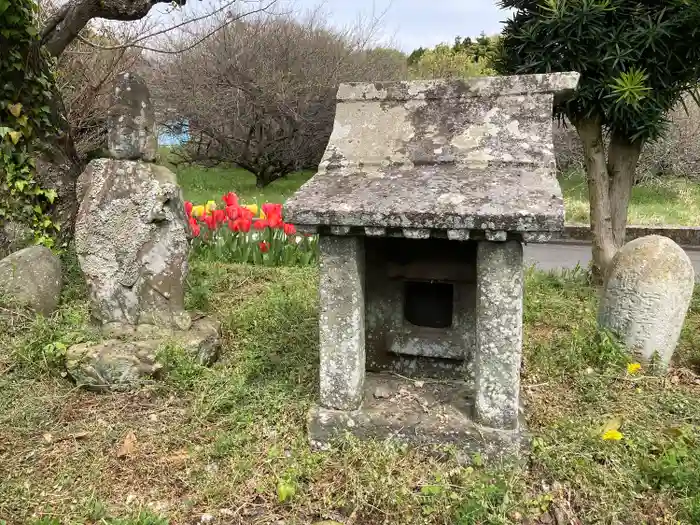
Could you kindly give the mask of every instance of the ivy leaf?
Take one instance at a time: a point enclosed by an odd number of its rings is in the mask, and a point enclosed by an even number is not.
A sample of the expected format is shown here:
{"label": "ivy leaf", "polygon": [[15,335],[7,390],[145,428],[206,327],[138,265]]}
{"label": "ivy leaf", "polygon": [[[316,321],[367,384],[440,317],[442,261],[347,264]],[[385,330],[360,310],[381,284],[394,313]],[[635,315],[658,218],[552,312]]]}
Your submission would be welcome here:
{"label": "ivy leaf", "polygon": [[22,104],[20,103],[16,103],[9,106],[8,105],[8,110],[15,118],[19,118],[22,108]]}
{"label": "ivy leaf", "polygon": [[57,193],[55,189],[49,189],[44,192],[46,199],[50,202],[52,205],[57,196]]}
{"label": "ivy leaf", "polygon": [[10,138],[15,145],[17,144],[20,139],[22,135],[21,132],[17,131],[10,131],[9,134]]}
{"label": "ivy leaf", "polygon": [[8,127],[4,127],[0,126],[0,139],[4,138],[6,134],[12,131],[12,129]]}
{"label": "ivy leaf", "polygon": [[27,125],[28,121],[28,119],[27,115],[21,115],[23,116],[19,117],[17,121],[19,125],[23,127]]}
{"label": "ivy leaf", "polygon": [[26,31],[31,37],[35,37],[38,33],[36,28],[32,26],[28,26],[30,27],[27,27]]}

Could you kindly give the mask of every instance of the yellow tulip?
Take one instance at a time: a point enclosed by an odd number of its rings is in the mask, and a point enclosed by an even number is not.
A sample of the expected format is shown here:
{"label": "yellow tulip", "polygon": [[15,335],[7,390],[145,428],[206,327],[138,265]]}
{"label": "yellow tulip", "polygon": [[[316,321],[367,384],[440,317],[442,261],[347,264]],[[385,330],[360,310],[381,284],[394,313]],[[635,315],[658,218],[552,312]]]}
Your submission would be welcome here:
{"label": "yellow tulip", "polygon": [[192,216],[197,217],[202,216],[205,214],[206,210],[205,211],[205,206],[201,205],[196,205],[198,206],[193,206],[191,213]]}
{"label": "yellow tulip", "polygon": [[206,212],[210,212],[215,209],[216,209],[216,202],[212,200],[211,200],[206,203],[205,208]]}
{"label": "yellow tulip", "polygon": [[252,204],[250,205],[246,205],[245,208],[249,209],[254,216],[258,216],[259,210],[259,208],[257,204]]}

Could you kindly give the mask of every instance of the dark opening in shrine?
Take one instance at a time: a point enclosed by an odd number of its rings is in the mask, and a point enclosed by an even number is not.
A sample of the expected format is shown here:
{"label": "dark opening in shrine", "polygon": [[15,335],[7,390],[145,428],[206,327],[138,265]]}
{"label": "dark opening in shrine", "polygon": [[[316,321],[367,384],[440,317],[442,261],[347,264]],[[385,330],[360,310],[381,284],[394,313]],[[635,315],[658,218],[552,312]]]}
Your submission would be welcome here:
{"label": "dark opening in shrine", "polygon": [[448,328],[452,326],[453,319],[454,289],[452,284],[441,282],[419,281],[406,281],[404,287],[404,319],[415,326],[434,328]]}

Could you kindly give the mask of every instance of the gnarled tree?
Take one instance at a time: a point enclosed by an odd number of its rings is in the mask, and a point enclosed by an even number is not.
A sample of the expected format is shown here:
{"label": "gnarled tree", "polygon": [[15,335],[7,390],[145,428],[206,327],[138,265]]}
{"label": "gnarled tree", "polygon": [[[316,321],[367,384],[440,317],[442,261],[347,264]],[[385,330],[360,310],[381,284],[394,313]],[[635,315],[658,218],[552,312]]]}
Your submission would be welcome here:
{"label": "gnarled tree", "polygon": [[[664,131],[668,113],[679,101],[684,93],[694,91],[700,78],[700,3],[696,0],[649,0],[644,2],[629,0],[500,0],[501,7],[514,9],[515,13],[504,27],[502,45],[496,65],[499,72],[520,74],[576,71],[582,74],[577,95],[566,104],[555,104],[555,115],[568,117],[575,127],[583,145],[590,197],[594,274],[600,279],[619,247],[624,243],[628,207],[637,164],[644,143],[659,138]],[[603,139],[609,133],[608,145]]]}

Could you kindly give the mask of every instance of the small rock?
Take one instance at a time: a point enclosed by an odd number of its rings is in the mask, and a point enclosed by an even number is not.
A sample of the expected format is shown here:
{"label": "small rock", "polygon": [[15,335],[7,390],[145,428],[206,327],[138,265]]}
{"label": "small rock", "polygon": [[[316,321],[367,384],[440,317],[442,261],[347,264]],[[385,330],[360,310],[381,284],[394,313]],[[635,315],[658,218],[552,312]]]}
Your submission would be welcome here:
{"label": "small rock", "polygon": [[388,386],[384,385],[380,385],[378,386],[377,386],[374,392],[374,397],[378,399],[389,398],[392,396],[392,392],[390,388]]}
{"label": "small rock", "polygon": [[136,501],[137,497],[137,496],[133,494],[129,494],[126,499],[126,504],[129,505]]}
{"label": "small rock", "polygon": [[2,301],[10,306],[15,306],[29,309],[34,312],[47,316],[54,312],[59,302],[62,285],[61,261],[48,248],[41,246],[32,246],[14,253],[0,261],[0,297]]}
{"label": "small rock", "polygon": [[158,421],[158,417],[157,414],[150,414],[149,416],[149,420],[153,422],[157,422]]}
{"label": "small rock", "polygon": [[75,381],[77,385],[88,389],[102,391],[112,390],[117,391],[128,391],[139,387],[148,379],[157,378],[162,368],[161,364],[156,361],[156,354],[160,341],[155,340],[131,342],[115,340],[108,340],[101,343],[83,343],[69,347],[66,353],[66,359],[65,363],[67,372]]}
{"label": "small rock", "polygon": [[214,522],[215,518],[212,514],[211,514],[206,513],[201,516],[200,521],[201,524],[210,524]]}

